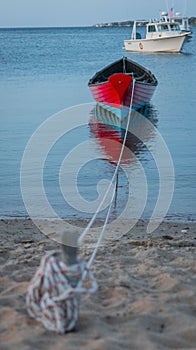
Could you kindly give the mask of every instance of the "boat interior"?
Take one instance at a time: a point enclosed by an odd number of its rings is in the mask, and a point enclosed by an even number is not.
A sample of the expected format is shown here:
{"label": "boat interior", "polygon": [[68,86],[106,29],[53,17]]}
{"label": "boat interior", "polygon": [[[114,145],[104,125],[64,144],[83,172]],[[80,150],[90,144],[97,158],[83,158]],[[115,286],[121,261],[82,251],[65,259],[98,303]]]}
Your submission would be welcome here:
{"label": "boat interior", "polygon": [[129,60],[125,57],[123,57],[123,58],[115,63],[108,66],[102,70],[96,73],[89,81],[89,85],[93,84],[97,84],[105,82],[107,82],[110,76],[117,73],[122,73],[131,75],[138,81],[144,82],[152,84],[154,83],[156,86],[157,82],[157,81],[154,75],[149,71],[145,69],[136,63],[130,60]]}

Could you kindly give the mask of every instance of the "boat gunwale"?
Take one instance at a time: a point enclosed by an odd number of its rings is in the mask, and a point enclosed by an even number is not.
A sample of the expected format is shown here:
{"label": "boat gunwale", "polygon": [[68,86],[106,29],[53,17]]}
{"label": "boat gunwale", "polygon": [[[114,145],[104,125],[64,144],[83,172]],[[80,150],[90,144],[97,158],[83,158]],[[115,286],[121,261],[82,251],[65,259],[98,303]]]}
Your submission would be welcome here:
{"label": "boat gunwale", "polygon": [[[153,86],[157,86],[158,84],[158,82],[156,78],[155,77],[156,81],[151,83],[145,81],[141,81],[137,80],[137,79],[136,77],[135,82],[136,84],[145,85],[149,85],[153,87]],[[108,84],[109,80],[108,81],[100,82],[89,84],[89,86],[92,86],[90,87],[106,84]]]}
{"label": "boat gunwale", "polygon": [[[102,74],[113,66],[118,65],[124,59],[129,63],[127,64],[131,64],[137,68],[142,71],[143,75],[142,74],[139,78],[135,77],[136,82],[140,84],[144,84],[153,86],[157,86],[158,85],[158,81],[156,77],[155,77],[153,73],[144,67],[134,61],[127,58],[128,57],[124,57],[108,65],[99,71],[95,73],[93,77],[89,80],[88,85],[89,87],[92,86],[102,85],[109,82],[109,79],[108,79],[110,75],[108,76],[107,80],[103,81],[95,81],[98,76]],[[152,80],[151,82],[143,81],[138,80],[142,78],[140,77],[146,74],[148,78]],[[134,78],[134,72],[126,73],[121,72],[123,73],[121,74],[129,75],[133,75]],[[115,74],[117,73],[112,73]]]}

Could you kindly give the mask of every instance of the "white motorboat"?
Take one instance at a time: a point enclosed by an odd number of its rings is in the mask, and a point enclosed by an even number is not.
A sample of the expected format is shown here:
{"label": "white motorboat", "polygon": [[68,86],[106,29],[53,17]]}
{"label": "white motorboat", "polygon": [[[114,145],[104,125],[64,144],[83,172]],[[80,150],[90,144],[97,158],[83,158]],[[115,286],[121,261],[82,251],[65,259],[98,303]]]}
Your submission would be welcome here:
{"label": "white motorboat", "polygon": [[146,24],[146,35],[144,39],[137,31],[137,21],[134,22],[131,39],[124,40],[124,46],[126,51],[135,52],[148,52],[155,53],[168,52],[175,53],[180,52],[187,36],[191,34],[191,31],[186,32],[182,32],[180,29],[179,24],[174,21],[172,22],[168,16],[167,12],[164,12],[159,20],[153,20]]}

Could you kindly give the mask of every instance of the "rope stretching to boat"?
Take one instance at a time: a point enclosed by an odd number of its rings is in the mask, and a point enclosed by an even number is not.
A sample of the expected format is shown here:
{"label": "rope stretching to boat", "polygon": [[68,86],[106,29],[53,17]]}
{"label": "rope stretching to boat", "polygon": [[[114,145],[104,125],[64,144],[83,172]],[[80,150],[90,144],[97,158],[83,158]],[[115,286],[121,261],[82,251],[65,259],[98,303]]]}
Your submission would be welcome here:
{"label": "rope stretching to boat", "polygon": [[[28,289],[26,298],[27,310],[30,316],[43,323],[46,328],[63,334],[74,329],[78,318],[79,303],[81,295],[95,292],[97,289],[97,283],[90,269],[96,255],[108,222],[115,194],[117,176],[121,161],[124,149],[130,121],[135,83],[135,78],[132,81],[132,90],[129,113],[124,137],[117,165],[110,183],[106,192],[94,215],[78,240],[78,244],[80,244],[93,224],[109,192],[114,181],[115,181],[112,197],[102,229],[100,233],[95,247],[89,260],[86,264],[82,261],[78,261],[77,264],[68,266],[62,261],[60,252],[56,251],[49,252],[42,258],[40,266],[32,280]],[[76,286],[72,286],[69,280],[71,276],[78,276],[78,282]],[[87,288],[83,286],[84,281],[87,277],[91,283],[91,287]]]}
{"label": "rope stretching to boat", "polygon": [[[129,123],[130,123],[131,113],[133,101],[133,97],[135,84],[135,80],[133,77],[132,83],[133,81],[132,88],[132,92],[130,102],[129,113],[128,115],[126,128],[122,145],[121,150],[117,164],[112,178],[106,192],[105,193],[102,200],[94,214],[90,221],[83,232],[80,236],[78,240],[78,243],[81,244],[81,243],[96,219],[97,215],[101,209],[102,206],[111,188],[114,181],[116,182],[116,176],[119,170],[120,165],[124,149],[128,131]],[[113,200],[113,196],[109,206],[108,211],[112,209],[111,208]],[[104,221],[103,229],[106,226]],[[115,188],[113,192],[115,193]],[[106,222],[107,218],[107,216],[105,220]]]}
{"label": "rope stretching to boat", "polygon": [[[133,100],[134,91],[135,85],[135,80],[133,77],[132,84],[132,92],[130,102],[129,111],[128,115],[126,128],[122,145],[121,150],[117,164],[117,165],[112,178],[105,194],[102,200],[92,218],[87,226],[81,235],[78,240],[78,244],[81,244],[84,238],[93,224],[111,188],[113,182],[115,181],[115,185],[113,191],[112,197],[103,226],[98,238],[96,245],[89,260],[87,264],[87,268],[90,269],[93,262],[97,253],[98,249],[104,234],[109,218],[112,206],[113,201],[115,196],[115,192],[117,179],[117,176],[121,161],[124,149],[128,131],[131,115]],[[86,276],[86,272],[84,270],[80,284],[84,280]]]}

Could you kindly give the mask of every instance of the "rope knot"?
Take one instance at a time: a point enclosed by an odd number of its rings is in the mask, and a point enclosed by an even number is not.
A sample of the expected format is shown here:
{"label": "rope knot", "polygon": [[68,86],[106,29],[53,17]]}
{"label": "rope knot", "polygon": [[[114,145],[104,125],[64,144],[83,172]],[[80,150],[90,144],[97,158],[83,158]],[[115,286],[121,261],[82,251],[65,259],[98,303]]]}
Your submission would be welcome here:
{"label": "rope knot", "polygon": [[[47,329],[55,331],[59,333],[64,333],[71,330],[75,327],[78,317],[79,301],[82,294],[87,294],[95,292],[97,289],[97,283],[91,271],[82,260],[78,260],[77,264],[67,266],[60,258],[60,251],[50,251],[41,260],[40,266],[34,276],[28,288],[26,299],[27,309],[30,316],[43,323],[43,324]],[[86,289],[83,285],[83,276],[88,277],[91,282],[91,287]],[[70,284],[70,280],[72,276],[77,277],[77,283],[75,287]]]}

